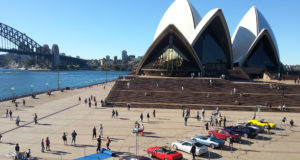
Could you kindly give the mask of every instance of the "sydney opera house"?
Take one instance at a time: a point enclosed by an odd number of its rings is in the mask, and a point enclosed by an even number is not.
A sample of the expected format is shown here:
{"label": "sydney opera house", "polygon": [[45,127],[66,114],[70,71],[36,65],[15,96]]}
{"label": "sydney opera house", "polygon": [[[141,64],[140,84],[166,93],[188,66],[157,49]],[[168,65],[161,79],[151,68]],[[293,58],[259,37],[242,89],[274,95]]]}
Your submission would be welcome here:
{"label": "sydney opera house", "polygon": [[251,78],[261,76],[265,73],[271,73],[275,74],[280,72],[282,65],[280,61],[276,40],[273,32],[270,26],[262,14],[257,8],[253,7],[247,12],[240,22],[232,37],[230,34],[222,9],[217,8],[210,11],[203,17],[200,16],[193,6],[188,0],[175,0],[165,13],[162,18],[158,26],[152,43],[146,52],[142,60],[136,70],[136,75],[153,75],[176,76],[190,76],[192,72],[197,76],[219,76],[223,74],[228,75],[234,75],[241,78],[246,77]]}

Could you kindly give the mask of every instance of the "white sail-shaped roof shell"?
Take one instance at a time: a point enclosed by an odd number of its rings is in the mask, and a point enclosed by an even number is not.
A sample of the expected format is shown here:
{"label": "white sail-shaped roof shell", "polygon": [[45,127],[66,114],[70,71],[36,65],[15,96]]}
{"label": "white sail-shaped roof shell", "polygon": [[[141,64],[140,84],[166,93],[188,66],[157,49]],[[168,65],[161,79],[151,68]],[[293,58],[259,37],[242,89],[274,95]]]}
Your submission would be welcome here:
{"label": "white sail-shaped roof shell", "polygon": [[233,59],[234,63],[239,63],[242,58],[243,60],[254,41],[258,36],[260,32],[264,29],[268,30],[270,34],[275,45],[277,52],[278,50],[277,43],[274,35],[270,26],[262,14],[253,6],[245,15],[240,22],[235,31],[232,37],[232,39]]}
{"label": "white sail-shaped roof shell", "polygon": [[165,13],[160,22],[156,31],[154,38],[154,40],[160,35],[165,28],[172,24],[178,28],[179,30],[185,37],[187,39],[190,37],[198,23],[201,21],[201,17],[191,4],[190,4],[188,0],[175,0]]}
{"label": "white sail-shaped roof shell", "polygon": [[229,31],[225,18],[221,9],[220,8],[216,8],[209,11],[203,18],[197,26],[192,35],[188,40],[192,47],[195,44],[198,39],[202,34],[205,30],[211,23],[216,17],[219,17],[221,21],[222,25],[223,29],[225,30],[225,34],[227,35],[219,35],[222,36],[226,36],[226,38],[228,42],[229,51],[231,59],[230,61],[232,62],[232,48],[230,39],[230,35]]}
{"label": "white sail-shaped roof shell", "polygon": [[278,64],[280,64],[280,61],[278,51],[276,47],[276,44],[275,44],[271,34],[267,29],[262,29],[262,30],[258,35],[257,37],[250,46],[250,47],[246,54],[244,55],[246,56],[242,56],[239,62],[240,66],[244,66],[244,65],[246,61],[249,57],[251,53],[263,37],[263,36],[267,36],[270,44],[271,44],[272,50],[274,51],[274,55],[273,55],[275,58]]}

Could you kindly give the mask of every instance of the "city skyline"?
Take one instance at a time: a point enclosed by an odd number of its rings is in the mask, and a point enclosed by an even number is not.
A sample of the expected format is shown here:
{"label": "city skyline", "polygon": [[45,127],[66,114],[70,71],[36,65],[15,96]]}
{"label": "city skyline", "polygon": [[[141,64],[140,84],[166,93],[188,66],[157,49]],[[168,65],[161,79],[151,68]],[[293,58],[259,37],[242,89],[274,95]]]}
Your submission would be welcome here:
{"label": "city skyline", "polygon": [[[174,0],[168,0],[164,1],[158,0],[154,0],[150,2],[134,0],[124,2],[115,0],[111,2],[105,1],[96,1],[92,0],[87,3],[76,1],[43,1],[43,2],[31,0],[25,2],[11,1],[4,1],[0,2],[6,7],[1,10],[0,22],[4,23],[21,31],[42,45],[46,44],[50,45],[54,44],[58,44],[61,53],[65,53],[74,57],[79,56],[86,59],[100,59],[109,54],[111,58],[117,55],[120,60],[123,50],[126,49],[129,55],[143,56],[152,42],[158,25],[165,11]],[[293,0],[288,2],[280,1],[272,2],[272,6],[267,1],[247,0],[242,2],[230,0],[225,2],[218,0],[207,2],[208,1],[189,0],[198,11],[203,18],[209,10],[216,8],[222,8],[226,19],[231,37],[242,18],[253,5],[257,7],[264,15],[273,29],[278,44],[280,57],[283,64],[300,64],[297,55],[299,48],[296,44],[299,33],[297,30],[300,26],[295,20],[299,14],[296,7],[299,6],[299,1]],[[19,11],[7,14],[11,8]],[[23,13],[21,19],[19,13]]]}

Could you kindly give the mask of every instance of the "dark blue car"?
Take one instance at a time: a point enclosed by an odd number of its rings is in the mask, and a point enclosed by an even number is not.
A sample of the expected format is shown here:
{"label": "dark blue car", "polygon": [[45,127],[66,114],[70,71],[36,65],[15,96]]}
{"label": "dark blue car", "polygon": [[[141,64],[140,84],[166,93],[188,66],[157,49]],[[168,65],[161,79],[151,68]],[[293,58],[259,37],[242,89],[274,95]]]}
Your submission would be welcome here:
{"label": "dark blue car", "polygon": [[257,136],[257,131],[255,129],[245,126],[230,126],[223,128],[226,129],[233,131],[246,138],[253,138]]}

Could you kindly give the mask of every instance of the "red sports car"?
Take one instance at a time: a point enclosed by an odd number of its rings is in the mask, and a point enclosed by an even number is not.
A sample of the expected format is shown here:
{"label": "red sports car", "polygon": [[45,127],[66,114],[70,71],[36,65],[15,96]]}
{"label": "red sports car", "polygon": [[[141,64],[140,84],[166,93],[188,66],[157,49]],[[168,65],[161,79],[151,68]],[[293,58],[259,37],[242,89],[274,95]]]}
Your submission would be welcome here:
{"label": "red sports car", "polygon": [[151,147],[147,149],[147,152],[150,158],[155,157],[159,159],[166,160],[179,160],[183,159],[183,157],[181,153],[175,151],[171,151],[168,147]]}
{"label": "red sports car", "polygon": [[228,141],[231,140],[228,138],[232,137],[235,142],[241,141],[239,140],[241,139],[240,135],[230,130],[224,129],[220,130],[218,130],[210,131],[208,133],[209,135],[215,137]]}

